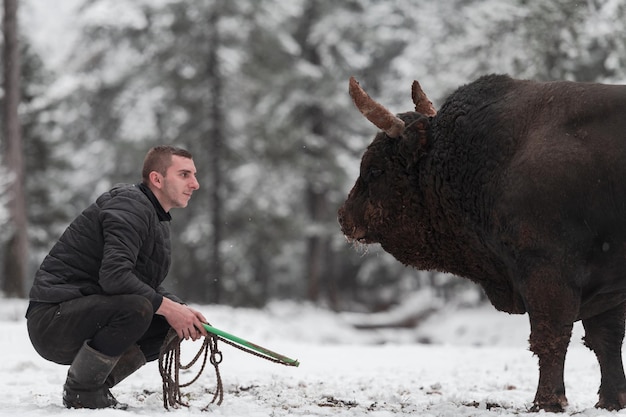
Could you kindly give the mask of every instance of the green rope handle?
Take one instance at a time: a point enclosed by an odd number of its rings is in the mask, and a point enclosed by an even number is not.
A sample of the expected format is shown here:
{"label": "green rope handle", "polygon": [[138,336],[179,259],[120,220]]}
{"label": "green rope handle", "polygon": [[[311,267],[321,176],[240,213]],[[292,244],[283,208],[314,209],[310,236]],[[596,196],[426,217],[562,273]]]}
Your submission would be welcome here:
{"label": "green rope handle", "polygon": [[286,365],[298,367],[300,363],[296,360],[287,357],[281,354],[277,353],[265,348],[250,342],[241,338],[216,328],[207,324],[203,324],[203,327],[209,332],[216,335],[220,336],[233,342],[246,347],[269,357],[273,358],[282,363]]}

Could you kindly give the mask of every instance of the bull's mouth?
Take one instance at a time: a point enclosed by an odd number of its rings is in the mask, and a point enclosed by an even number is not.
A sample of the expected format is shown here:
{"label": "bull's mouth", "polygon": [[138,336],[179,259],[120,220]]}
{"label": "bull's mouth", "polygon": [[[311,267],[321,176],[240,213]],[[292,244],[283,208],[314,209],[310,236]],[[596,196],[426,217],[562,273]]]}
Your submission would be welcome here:
{"label": "bull's mouth", "polygon": [[365,236],[359,237],[353,237],[351,238],[346,236],[349,241],[353,243],[364,244],[368,244],[368,240]]}
{"label": "bull's mouth", "polygon": [[370,239],[366,238],[368,237],[353,238],[346,236],[346,239],[351,243],[358,246],[361,245],[368,245],[375,242]]}
{"label": "bull's mouth", "polygon": [[373,236],[368,235],[366,228],[360,228],[354,227],[350,230],[343,230],[344,235],[348,241],[361,244],[367,244],[376,243],[376,240],[371,237]]}
{"label": "bull's mouth", "polygon": [[351,217],[344,215],[347,213],[343,207],[338,210],[338,221],[341,227],[341,230],[348,241],[353,243],[364,244],[376,243],[376,240],[374,239],[367,226],[355,224]]}

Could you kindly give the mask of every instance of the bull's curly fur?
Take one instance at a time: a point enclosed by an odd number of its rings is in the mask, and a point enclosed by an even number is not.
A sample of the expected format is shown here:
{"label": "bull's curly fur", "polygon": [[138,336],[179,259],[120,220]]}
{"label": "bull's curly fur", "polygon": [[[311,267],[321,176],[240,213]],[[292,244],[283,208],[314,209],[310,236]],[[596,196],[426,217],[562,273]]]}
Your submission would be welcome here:
{"label": "bull's curly fur", "polygon": [[517,314],[528,313],[531,324],[530,347],[539,359],[540,377],[533,408],[560,412],[566,403],[562,370],[574,320],[583,320],[588,345],[597,355],[602,375],[598,407],[617,410],[626,406],[626,386],[621,357],[626,303],[626,147],[626,87],[586,83],[560,82],[542,83],[518,80],[502,75],[489,75],[462,87],[448,97],[436,116],[411,112],[398,114],[406,128],[398,138],[379,132],[364,154],[359,177],[339,213],[340,225],[347,238],[365,244],[378,243],[401,262],[419,269],[451,272],[480,284],[495,308]]}

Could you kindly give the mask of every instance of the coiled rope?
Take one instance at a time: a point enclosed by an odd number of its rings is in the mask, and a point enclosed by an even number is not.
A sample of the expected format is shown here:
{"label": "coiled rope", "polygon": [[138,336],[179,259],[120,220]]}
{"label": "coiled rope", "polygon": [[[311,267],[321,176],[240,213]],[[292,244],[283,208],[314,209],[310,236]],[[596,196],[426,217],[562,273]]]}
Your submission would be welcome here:
{"label": "coiled rope", "polygon": [[[170,406],[176,408],[180,406],[188,407],[190,405],[183,400],[181,388],[187,387],[196,382],[206,367],[207,359],[209,359],[215,370],[216,376],[216,390],[210,404],[217,402],[217,406],[221,404],[223,399],[223,386],[219,369],[219,364],[222,360],[222,355],[217,346],[218,337],[211,334],[204,338],[203,344],[198,352],[190,362],[185,365],[181,364],[181,352],[180,345],[182,341],[174,330],[170,329],[161,348],[159,359],[159,369],[163,383],[163,404],[165,409],[169,409]],[[196,376],[190,381],[183,384],[180,383],[180,371],[192,368],[198,361],[202,356],[202,364]]]}
{"label": "coiled rope", "polygon": [[[293,366],[279,359],[264,355],[233,342],[220,336],[210,333],[204,339],[202,346],[192,360],[186,365],[181,364],[181,351],[180,346],[182,341],[174,330],[170,329],[161,348],[159,358],[159,369],[163,383],[163,404],[165,409],[176,408],[180,406],[189,407],[188,403],[184,401],[181,389],[189,386],[198,380],[205,368],[208,359],[214,368],[216,376],[216,389],[211,402],[201,410],[206,411],[210,404],[222,405],[224,391],[219,366],[223,358],[221,352],[218,348],[218,340],[258,357],[277,363]],[[202,364],[196,376],[190,381],[184,384],[180,384],[180,370],[190,370],[198,361],[202,356]]]}

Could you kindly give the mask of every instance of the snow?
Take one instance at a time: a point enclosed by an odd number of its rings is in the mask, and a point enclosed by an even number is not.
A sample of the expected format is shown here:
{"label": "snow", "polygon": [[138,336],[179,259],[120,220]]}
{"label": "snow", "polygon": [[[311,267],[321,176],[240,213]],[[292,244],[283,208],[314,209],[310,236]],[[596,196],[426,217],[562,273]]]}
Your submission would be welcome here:
{"label": "snow", "polygon": [[[441,416],[528,416],[545,414],[528,412],[536,388],[537,374],[536,358],[527,349],[528,324],[525,316],[512,316],[497,312],[488,306],[462,311],[444,310],[416,329],[358,331],[348,323],[355,315],[336,314],[308,304],[289,302],[276,302],[262,310],[244,309],[213,305],[195,306],[218,328],[300,361],[300,367],[288,367],[266,361],[224,344],[220,344],[224,359],[220,367],[225,392],[222,406],[210,405],[207,413],[217,416],[394,416],[398,415]],[[82,415],[93,417],[175,415],[207,415],[201,410],[210,402],[215,386],[215,376],[212,369],[207,369],[196,383],[183,390],[191,407],[165,410],[162,404],[161,381],[156,362],[148,364],[112,390],[118,400],[129,404],[129,410],[66,410],[61,403],[61,389],[68,368],[47,361],[38,356],[30,344],[23,315],[26,305],[25,300],[1,299],[0,304],[0,347],[3,357],[0,367],[1,383],[0,416],[52,416]],[[625,414],[594,409],[600,374],[594,355],[580,343],[580,329],[576,329],[566,361],[566,387],[570,403],[565,415],[590,416]],[[184,342],[183,355],[189,359],[201,346],[198,342]],[[417,339],[430,339],[432,344],[418,344]],[[181,378],[196,376],[197,368]]]}
{"label": "snow", "polygon": [[[415,313],[409,304],[382,314],[337,314],[307,304],[276,302],[262,310],[242,309],[212,305],[195,306],[217,327],[300,361],[298,369],[268,362],[222,344],[224,361],[220,366],[225,392],[223,405],[210,405],[209,413],[218,416],[371,416],[382,417],[395,415],[428,416],[528,416],[545,415],[527,412],[534,395],[538,376],[536,358],[527,350],[528,324],[526,316],[509,316],[488,306],[463,310],[444,308],[416,328],[392,329],[379,327]],[[68,368],[43,360],[29,343],[24,316],[25,300],[0,299],[0,394],[0,416],[104,416],[207,415],[201,410],[210,402],[216,379],[211,369],[206,370],[198,382],[183,390],[188,396],[191,407],[167,411],[162,406],[161,382],[156,363],[150,363],[112,390],[118,400],[130,404],[130,410],[66,410],[61,403],[61,389]],[[27,0],[21,10],[23,21],[35,49],[45,58],[46,65],[61,74],[47,94],[49,98],[61,97],[79,83],[90,82],[66,73],[66,66],[78,36],[79,22],[74,19],[79,0],[48,1]],[[439,71],[431,71],[421,63],[428,39],[407,56],[395,60],[402,78],[410,80],[419,73],[424,85],[441,85],[440,91],[464,83],[480,60],[460,61],[460,53],[484,41],[479,30],[500,10],[520,13],[505,2],[489,2],[472,15],[463,38],[439,44],[433,52]],[[596,357],[580,343],[581,329],[577,324],[566,362],[566,386],[570,404],[565,414],[581,416],[626,415],[626,411],[610,413],[594,409],[600,377]],[[611,32],[612,7],[616,8],[621,2],[615,1],[605,6],[606,11],[592,21],[596,35]],[[420,14],[425,33],[439,33],[441,20],[432,18],[433,11]],[[467,22],[469,17],[454,12],[446,2],[425,2],[424,7],[440,9]],[[349,61],[363,66],[369,56],[356,54],[338,45]],[[395,37],[403,33],[415,43],[413,30],[402,32],[388,22],[390,30],[373,33]],[[100,9],[103,18],[134,17],[118,10]],[[299,7],[295,2],[282,2],[280,13],[291,13]],[[332,26],[322,26],[317,36],[338,36]],[[506,70],[506,59],[495,60],[491,71]],[[186,355],[193,354],[200,344],[188,342],[183,345]],[[287,51],[296,51],[288,39],[278,36]],[[370,324],[371,330],[356,330],[351,324]],[[271,10],[266,17],[279,20],[277,10]],[[369,17],[377,20],[386,13],[379,12]],[[618,52],[610,58],[619,66]],[[412,304],[429,300],[411,299]]]}
{"label": "snow", "polygon": [[29,37],[32,45],[37,53],[45,58],[46,65],[55,69],[62,67],[71,52],[72,45],[76,42],[78,35],[78,26],[75,22],[75,16],[82,0],[66,0],[55,2],[36,0],[27,0],[19,5],[20,24],[23,28],[23,32]]}

